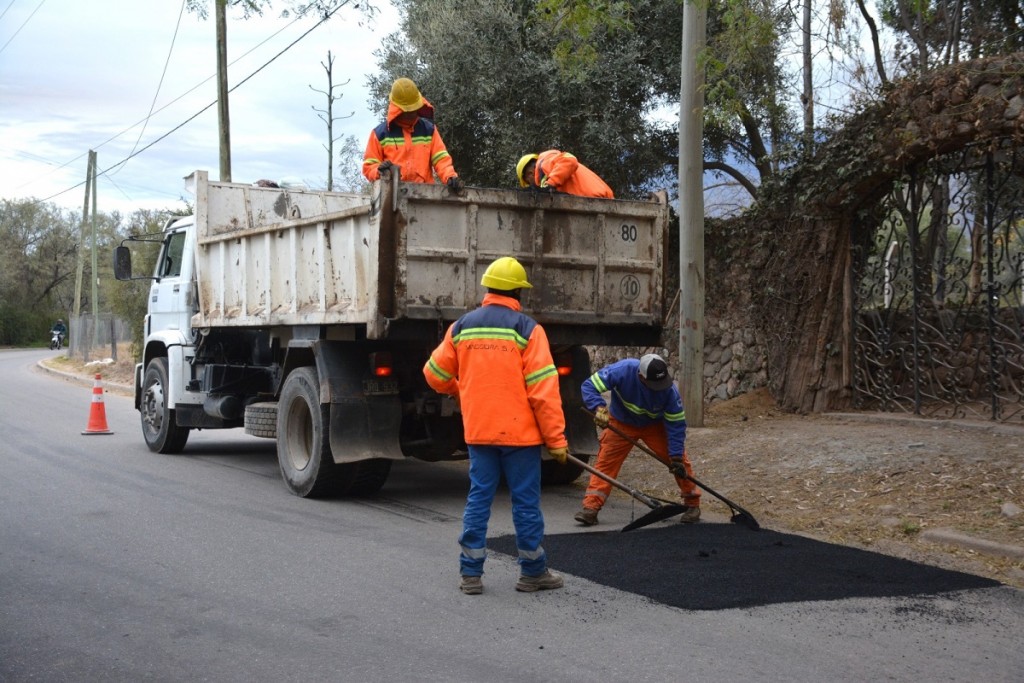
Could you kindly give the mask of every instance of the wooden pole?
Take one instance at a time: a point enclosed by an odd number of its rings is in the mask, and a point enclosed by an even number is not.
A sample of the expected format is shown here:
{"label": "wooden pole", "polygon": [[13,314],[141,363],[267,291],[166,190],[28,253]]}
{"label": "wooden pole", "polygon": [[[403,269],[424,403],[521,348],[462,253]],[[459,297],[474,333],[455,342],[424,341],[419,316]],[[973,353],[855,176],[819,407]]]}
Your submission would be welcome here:
{"label": "wooden pole", "polygon": [[217,68],[219,143],[220,180],[224,182],[231,182],[231,159],[227,72],[226,21],[226,12],[227,0],[215,0],[215,15],[217,54]]}
{"label": "wooden pole", "polygon": [[97,347],[99,338],[98,321],[98,285],[96,220],[97,214],[97,161],[96,152],[92,151],[92,170],[91,177],[92,189],[91,226],[91,275],[92,283],[91,290],[93,326],[92,348]]}
{"label": "wooden pole", "polygon": [[680,311],[679,354],[681,391],[688,424],[699,428],[704,425],[703,382],[704,301],[705,291],[703,173],[703,97],[704,74],[699,58],[705,46],[706,8],[703,0],[689,0],[684,4],[683,15],[680,104],[679,166],[680,230]]}

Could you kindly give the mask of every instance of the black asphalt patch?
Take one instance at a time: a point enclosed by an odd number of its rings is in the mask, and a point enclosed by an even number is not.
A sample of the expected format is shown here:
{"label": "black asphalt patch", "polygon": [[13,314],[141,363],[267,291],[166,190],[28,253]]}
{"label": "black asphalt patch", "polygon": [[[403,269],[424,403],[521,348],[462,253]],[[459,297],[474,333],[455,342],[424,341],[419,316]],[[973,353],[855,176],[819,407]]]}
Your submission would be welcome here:
{"label": "black asphalt patch", "polygon": [[[946,570],[885,555],[767,530],[754,531],[736,524],[701,523],[686,525],[678,524],[647,528],[623,533],[618,530],[545,536],[543,543],[550,567],[603,585],[641,595],[664,604],[690,610],[712,610],[753,607],[771,604],[864,597],[890,597],[934,594],[960,590],[999,586],[998,582],[983,577]],[[489,550],[517,556],[514,535],[488,539]]]}

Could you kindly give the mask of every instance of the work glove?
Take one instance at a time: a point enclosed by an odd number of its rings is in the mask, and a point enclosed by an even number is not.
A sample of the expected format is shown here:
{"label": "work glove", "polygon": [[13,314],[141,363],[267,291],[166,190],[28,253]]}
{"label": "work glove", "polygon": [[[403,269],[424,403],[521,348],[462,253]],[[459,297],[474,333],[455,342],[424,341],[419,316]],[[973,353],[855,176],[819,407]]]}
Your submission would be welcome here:
{"label": "work glove", "polygon": [[669,457],[670,463],[670,468],[676,476],[686,477],[686,472],[682,455],[672,455]]}
{"label": "work glove", "polygon": [[568,451],[566,447],[561,447],[557,448],[549,448],[547,449],[550,456],[560,464],[564,465],[567,461],[567,455]]}
{"label": "work glove", "polygon": [[457,176],[453,176],[447,180],[446,185],[450,192],[457,194],[461,193],[465,189],[465,184],[463,180]]}
{"label": "work glove", "polygon": [[392,161],[388,160],[384,160],[378,164],[378,172],[382,174],[385,173],[389,173],[393,169],[394,165]]}
{"label": "work glove", "polygon": [[606,406],[599,406],[594,413],[593,419],[596,425],[601,428],[605,428],[608,426],[610,415]]}

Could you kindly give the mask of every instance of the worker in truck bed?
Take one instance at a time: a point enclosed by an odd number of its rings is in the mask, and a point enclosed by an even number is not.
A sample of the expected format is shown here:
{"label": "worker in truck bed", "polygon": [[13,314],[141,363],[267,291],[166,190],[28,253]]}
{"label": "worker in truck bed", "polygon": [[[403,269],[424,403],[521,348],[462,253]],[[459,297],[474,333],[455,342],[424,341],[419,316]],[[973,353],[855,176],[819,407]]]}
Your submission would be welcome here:
{"label": "worker in truck bed", "polygon": [[547,558],[543,548],[544,520],[540,507],[541,445],[560,463],[566,463],[567,444],[558,377],[544,328],[520,310],[520,289],[532,287],[522,266],[515,258],[501,257],[488,266],[480,282],[487,290],[480,307],[467,313],[450,326],[422,370],[427,382],[436,391],[459,398],[466,442],[468,446],[470,489],[464,511],[460,558],[461,592],[472,595],[483,592],[482,577],[486,553],[486,533],[495,492],[504,475],[511,498],[520,573],[515,589],[524,592],[562,588],[563,577],[547,569]]}
{"label": "worker in truck bed", "polygon": [[[645,444],[665,462],[681,463],[688,474],[692,475],[692,466],[685,449],[685,412],[679,392],[673,382],[665,361],[656,354],[648,354],[639,359],[625,359],[604,367],[582,383],[582,395],[585,406],[595,414],[594,422],[604,430],[600,438],[600,446],[595,468],[614,479],[634,445],[617,431]],[[597,524],[599,512],[611,491],[612,484],[592,474],[583,501],[583,507],[573,518],[585,526]],[[689,508],[680,516],[680,523],[694,523],[700,520],[700,490],[688,479],[675,477],[684,503]],[[610,409],[601,395],[610,392]],[[611,423],[617,430],[605,429]]]}
{"label": "worker in truck bed", "polygon": [[552,149],[540,153],[523,155],[517,164],[516,171],[520,186],[524,188],[530,186],[543,190],[548,189],[578,196],[613,199],[614,195],[610,187],[594,172],[579,162],[575,156],[567,152]]}
{"label": "worker in truck bed", "polygon": [[371,132],[365,151],[362,172],[370,182],[376,181],[382,172],[389,172],[394,165],[401,168],[401,180],[408,182],[433,183],[435,174],[453,192],[459,193],[465,185],[455,171],[453,162],[433,121],[434,108],[421,94],[415,83],[407,78],[399,78],[392,85],[386,119]]}

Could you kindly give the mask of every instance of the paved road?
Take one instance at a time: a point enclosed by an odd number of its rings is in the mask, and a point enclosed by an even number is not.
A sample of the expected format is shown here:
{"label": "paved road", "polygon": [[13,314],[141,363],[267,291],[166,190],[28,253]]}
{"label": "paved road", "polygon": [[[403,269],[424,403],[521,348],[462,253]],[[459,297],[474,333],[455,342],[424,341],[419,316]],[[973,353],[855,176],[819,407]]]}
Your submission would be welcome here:
{"label": "paved road", "polygon": [[[689,569],[666,525],[619,536],[600,526],[581,535],[570,519],[579,501],[574,491],[555,489],[544,494],[553,561],[577,568],[561,591],[522,595],[513,590],[516,567],[509,555],[491,554],[482,596],[462,596],[457,590],[456,540],[466,483],[463,464],[398,464],[379,498],[366,501],[308,501],[290,495],[279,480],[273,444],[235,431],[194,433],[183,456],[152,455],[143,445],[131,399],[107,393],[104,406],[112,436],[81,435],[89,414],[91,389],[37,371],[36,362],[51,351],[0,350],[0,681],[663,681],[674,680],[741,681],[1018,681],[1024,671],[1024,592],[953,577],[925,592],[885,590],[839,600],[842,590],[816,595],[799,589],[814,568],[759,572],[740,547],[727,551],[746,571],[731,583]],[[780,596],[726,609],[721,603],[673,601],[675,585],[680,595]],[[700,532],[713,543],[736,537],[736,525],[700,524]],[[512,532],[509,509],[502,503],[491,520],[495,537]],[[629,520],[629,503],[618,503],[602,516]],[[840,584],[859,580],[855,564]],[[588,569],[583,548],[595,558]]]}

